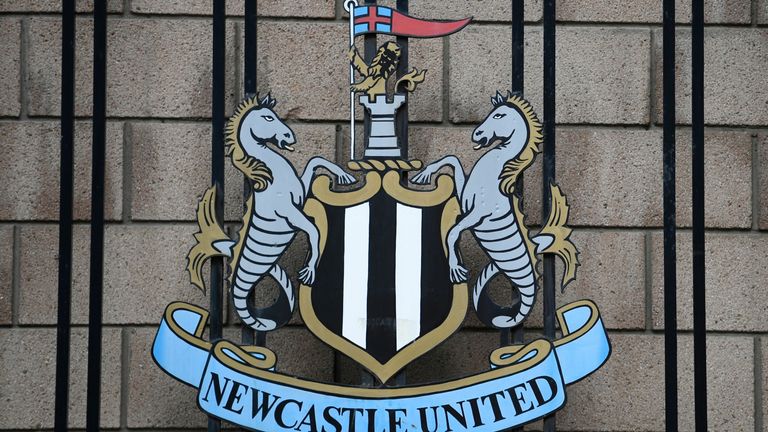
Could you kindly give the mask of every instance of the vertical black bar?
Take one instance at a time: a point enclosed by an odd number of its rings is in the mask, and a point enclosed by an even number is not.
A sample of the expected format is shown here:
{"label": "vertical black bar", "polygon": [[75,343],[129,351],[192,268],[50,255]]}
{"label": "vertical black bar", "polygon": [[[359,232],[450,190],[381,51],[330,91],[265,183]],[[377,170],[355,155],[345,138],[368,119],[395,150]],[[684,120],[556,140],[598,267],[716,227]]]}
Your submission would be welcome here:
{"label": "vertical black bar", "polygon": [[100,431],[102,331],[103,283],[104,241],[104,202],[105,156],[106,102],[106,74],[107,22],[106,0],[94,2],[93,66],[92,161],[91,205],[90,246],[90,275],[88,341],[87,402],[86,423],[86,430],[90,432]]}
{"label": "vertical black bar", "polygon": [[523,93],[524,89],[524,0],[512,0],[512,91]]}
{"label": "vertical black bar", "polygon": [[[370,64],[376,54],[377,48],[377,37],[375,33],[364,35],[364,52],[363,56],[366,63]],[[370,121],[370,117],[367,110],[363,109],[364,115],[364,143],[365,147],[367,149],[371,126]],[[378,0],[365,0],[366,3],[370,5],[375,5]]]}
{"label": "vertical black bar", "polygon": [[678,421],[678,398],[677,377],[678,373],[677,354],[676,243],[676,204],[675,191],[676,169],[676,147],[675,78],[675,0],[664,0],[663,5],[663,164],[664,274],[665,357],[665,422],[667,432],[677,431]]}
{"label": "vertical black bar", "polygon": [[[556,136],[555,138],[556,110],[556,30],[555,26],[556,10],[555,0],[544,0],[543,9],[543,97],[544,137],[542,208],[542,221],[546,221],[552,205],[550,190],[550,186],[555,180]],[[544,335],[552,341],[555,337],[555,268],[553,254],[546,254],[543,259],[543,293]],[[544,418],[544,432],[555,431],[555,416],[551,415]]]}
{"label": "vertical black bar", "polygon": [[[255,96],[257,91],[257,1],[251,0],[244,0],[244,76],[243,88],[246,98]],[[241,331],[241,339],[244,345],[252,345],[254,342],[254,330],[249,326],[243,324]],[[252,193],[252,186],[250,180],[244,176],[243,198],[245,203]],[[253,301],[253,292],[246,301]],[[262,339],[257,336],[256,339]]]}
{"label": "vertical black bar", "polygon": [[[407,161],[409,158],[409,120],[408,113],[409,107],[408,102],[409,96],[408,92],[405,92],[406,100],[396,113],[396,134],[399,140],[399,145],[401,153],[401,157]],[[396,41],[401,46],[401,55],[397,70],[397,79],[408,73],[409,67],[409,38],[397,36]],[[395,386],[404,386],[407,382],[407,377],[406,370],[404,369],[395,375],[394,380]],[[396,6],[397,10],[406,14],[409,12],[409,0],[396,0]],[[403,172],[401,176],[401,180],[404,184],[407,183],[407,173]]]}
{"label": "vertical black bar", "polygon": [[[226,43],[225,0],[213,0],[212,89],[212,146],[211,150],[212,158],[211,170],[212,180],[217,192],[216,196],[215,209],[218,220],[222,220],[224,213],[224,137],[225,93]],[[215,257],[211,259],[210,322],[210,335],[212,342],[222,338],[222,325],[224,262],[223,257]],[[221,426],[219,420],[209,417],[208,426],[208,431],[219,431]]]}
{"label": "vertical black bar", "polygon": [[706,350],[705,263],[705,181],[704,107],[704,0],[692,0],[692,217],[693,239],[692,243],[693,285],[694,370],[695,428],[698,431],[707,431],[707,379]]}
{"label": "vertical black bar", "polygon": [[258,51],[257,38],[257,22],[258,10],[257,8],[258,2],[251,0],[244,0],[244,91],[246,97],[251,97],[255,95],[257,91],[257,55]]}
{"label": "vertical black bar", "polygon": [[61,81],[61,128],[59,239],[57,332],[55,403],[55,412],[54,427],[57,432],[67,430],[68,418],[69,374],[70,333],[72,270],[73,183],[74,102],[75,16],[75,0],[63,0],[62,5],[62,58]]}
{"label": "vertical black bar", "polygon": [[[408,159],[409,153],[408,120],[408,94],[406,91],[406,101],[399,109],[396,114],[396,134],[399,140],[399,144],[402,158]],[[398,36],[395,41],[401,46],[401,55],[397,70],[397,77],[398,79],[406,74],[409,68],[409,38]],[[397,0],[396,3],[397,10],[407,14],[409,10],[408,0]]]}
{"label": "vertical black bar", "polygon": [[[512,91],[522,95],[524,92],[524,0],[512,0],[512,87]],[[524,330],[522,324],[511,331],[511,341],[514,343],[522,343],[524,340]],[[515,186],[515,194],[519,201],[521,206],[523,205],[524,185],[523,175],[520,175]],[[510,337],[506,332],[502,332],[502,344],[507,345]]]}
{"label": "vertical black bar", "polygon": [[[377,38],[376,34],[364,34],[364,51],[363,56],[366,63],[369,65],[376,53],[377,47]],[[370,117],[367,110],[363,110],[364,114],[364,144],[366,149],[368,146],[368,141],[370,134]],[[374,386],[375,378],[365,370],[361,368],[361,383],[363,386],[370,387]],[[365,0],[365,3],[371,5],[375,5],[378,0]]]}

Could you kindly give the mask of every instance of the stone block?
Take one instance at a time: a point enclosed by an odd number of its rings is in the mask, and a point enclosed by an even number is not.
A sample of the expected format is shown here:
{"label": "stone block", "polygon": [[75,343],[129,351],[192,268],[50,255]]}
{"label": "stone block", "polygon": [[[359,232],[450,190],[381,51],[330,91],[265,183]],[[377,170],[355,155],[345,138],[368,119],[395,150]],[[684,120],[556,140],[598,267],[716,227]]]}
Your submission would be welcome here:
{"label": "stone block", "polygon": [[258,34],[258,89],[263,94],[270,93],[278,100],[276,109],[286,120],[298,119],[339,120],[348,118],[349,101],[348,86],[349,71],[346,62],[347,47],[345,41],[347,37],[347,27],[343,23],[329,22],[280,22],[260,22]]}
{"label": "stone block", "polygon": [[[3,390],[0,394],[3,408],[0,412],[0,429],[53,429],[54,419],[56,369],[56,330],[49,328],[0,328],[0,386]],[[121,378],[121,329],[105,328],[103,332],[101,393],[101,427],[106,428],[118,428],[120,423]],[[85,429],[87,384],[87,328],[74,328],[71,337],[70,362],[69,428]]]}
{"label": "stone block", "polygon": [[761,25],[768,24],[768,0],[757,0],[757,23]]}
{"label": "stone block", "polygon": [[[110,225],[106,227],[105,238],[104,307],[103,318],[105,324],[153,324],[159,322],[166,305],[174,301],[185,301],[207,307],[208,303],[207,297],[191,285],[186,270],[186,254],[194,243],[193,235],[198,229],[191,224],[177,225]],[[56,301],[40,299],[56,299],[57,249],[51,245],[57,245],[57,230],[55,226],[26,225],[21,228],[20,243],[20,290],[19,323],[24,324],[56,324]],[[72,323],[83,324],[87,322],[88,308],[88,227],[78,225],[74,231],[73,292]]]}
{"label": "stone block", "polygon": [[[107,89],[107,115],[115,117],[152,117],[189,118],[210,117],[211,103],[211,23],[202,20],[138,19],[117,19],[109,20],[108,27],[109,40],[107,58],[109,85]],[[54,116],[59,114],[60,72],[60,20],[53,18],[34,18],[29,20],[27,79],[30,115]],[[92,20],[83,18],[77,20],[76,91],[75,111],[78,116],[91,115],[92,37]],[[230,24],[227,31],[226,74],[227,87],[226,96],[228,113],[234,104],[235,75],[234,24]]]}
{"label": "stone block", "polygon": [[[662,7],[658,2],[647,0],[620,4],[604,0],[592,1],[579,0],[558,4],[557,17],[559,21],[614,22],[639,23],[661,23],[663,18]],[[749,24],[751,20],[750,13],[750,0],[718,0],[705,3],[705,22],[715,24]],[[678,23],[691,23],[691,2],[676,1],[676,17]]]}
{"label": "stone block", "polygon": [[[59,216],[60,130],[58,121],[45,121],[0,122],[0,131],[5,151],[12,156],[0,159],[0,172],[3,178],[14,180],[13,186],[0,189],[0,220],[58,220]],[[91,154],[92,130],[90,122],[79,121],[75,123],[74,146],[74,198],[73,202],[74,218],[78,220],[90,219],[91,210]],[[123,155],[123,127],[122,123],[108,122],[106,132],[105,203],[105,216],[109,221],[122,219]]]}
{"label": "stone block", "polygon": [[[706,237],[706,288],[707,330],[719,331],[762,332],[768,328],[763,318],[768,311],[768,296],[763,288],[768,282],[768,272],[764,264],[768,258],[768,245],[761,235],[746,233],[708,233]],[[692,251],[690,232],[677,232],[677,317],[679,329],[688,330],[692,329],[692,267],[691,261]],[[652,238],[653,324],[656,329],[664,328],[663,303],[663,238],[661,233],[655,233]]]}
{"label": "stone block", "polygon": [[431,39],[411,39],[409,46],[409,70],[415,67],[421,70],[427,69],[426,81],[419,85],[415,91],[409,95],[409,121],[442,121],[443,113],[443,97],[444,93],[443,72],[444,67],[443,50],[443,38],[435,38]]}
{"label": "stone block", "polygon": [[[712,125],[765,125],[768,121],[768,84],[763,78],[761,72],[768,63],[768,30],[755,28],[711,28],[706,31],[704,36],[705,56],[705,123]],[[676,43],[676,110],[677,122],[681,124],[691,124],[691,45],[690,30],[682,29],[677,32]],[[662,122],[662,43],[661,30],[655,30],[654,38],[656,111],[655,117],[657,124]]]}
{"label": "stone block", "polygon": [[[564,26],[558,30],[557,45],[558,56],[557,79],[558,92],[557,121],[562,123],[631,124],[646,124],[649,120],[649,108],[650,32],[641,29],[568,27]],[[467,29],[450,37],[450,119],[454,122],[479,122],[492,110],[488,99],[499,90],[504,91],[509,88],[511,42],[507,36],[508,28],[500,26],[485,26]],[[526,96],[541,115],[542,109],[542,71],[540,58],[542,33],[539,27],[526,29]],[[628,87],[627,82],[635,83]]]}
{"label": "stone block", "polygon": [[[257,5],[257,12],[260,17],[307,17],[330,18],[335,17],[335,2],[331,0],[321,0],[313,2],[310,7],[297,7],[289,3],[266,0],[258,0]],[[153,0],[136,0],[131,2],[131,12],[138,14],[212,15],[212,3],[201,0],[182,1],[178,0],[160,2]],[[244,2],[227,2],[226,7],[226,13],[230,16],[242,16],[244,12]]]}
{"label": "stone block", "polygon": [[[612,431],[625,430],[664,431],[664,359],[663,337],[654,335],[614,334],[611,338],[613,349],[612,356],[602,368],[583,381],[568,387],[568,404],[557,416],[558,428],[571,431]],[[711,430],[754,430],[754,402],[753,343],[751,337],[728,336],[709,336],[707,349],[709,426]],[[692,338],[688,335],[681,336],[678,347],[680,362],[678,399],[680,416],[679,431],[694,431],[693,372],[693,349]],[[723,394],[732,395],[724,398]]]}
{"label": "stone block", "polygon": [[[494,0],[478,2],[469,2],[458,0],[426,0],[428,1],[415,2],[409,7],[410,14],[417,17],[428,19],[459,19],[473,16],[474,21],[511,22],[512,18],[511,2],[499,0]],[[525,2],[524,21],[529,22],[535,22],[541,20],[542,14],[542,0]]]}
{"label": "stone block", "polygon": [[4,42],[0,47],[0,77],[3,77],[4,84],[0,89],[0,115],[5,116],[19,116],[21,109],[20,91],[21,75],[21,24],[19,19],[13,18],[2,18],[0,21],[0,37]]}
{"label": "stone block", "polygon": [[[663,226],[662,135],[660,130],[597,129],[563,127],[559,129],[557,135],[557,182],[567,196],[571,207],[570,219],[572,225],[603,226]],[[707,226],[722,228],[749,228],[751,224],[751,190],[752,186],[751,167],[751,139],[748,133],[733,131],[721,131],[707,130],[705,140],[707,175],[705,181],[705,216]],[[676,194],[678,226],[691,226],[691,157],[690,130],[680,130],[678,134],[677,151]],[[536,221],[541,212],[541,159],[538,159],[526,177],[526,207],[529,215]]]}
{"label": "stone block", "polygon": [[[32,2],[23,0],[7,0],[0,4],[0,12],[10,12],[14,13],[21,12],[61,12],[62,8],[61,2],[54,0],[37,0]],[[93,10],[93,0],[76,0],[76,12],[89,12]],[[123,8],[123,0],[107,0],[107,11],[111,13],[114,12],[122,12]]]}
{"label": "stone block", "polygon": [[10,325],[12,322],[12,311],[13,289],[12,285],[13,279],[13,262],[14,234],[12,226],[2,226],[0,229],[0,325]]}

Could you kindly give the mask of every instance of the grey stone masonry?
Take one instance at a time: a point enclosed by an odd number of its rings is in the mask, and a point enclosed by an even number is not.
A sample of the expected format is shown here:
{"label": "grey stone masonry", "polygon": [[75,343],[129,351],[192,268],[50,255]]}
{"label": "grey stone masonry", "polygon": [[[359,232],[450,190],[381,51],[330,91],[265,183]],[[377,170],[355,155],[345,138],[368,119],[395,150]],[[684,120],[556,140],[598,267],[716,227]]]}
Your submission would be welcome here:
{"label": "grey stone masonry", "polygon": [[[664,431],[664,365],[662,161],[662,6],[660,1],[567,0],[557,2],[556,181],[568,198],[573,241],[580,250],[577,279],[554,299],[557,306],[585,298],[596,301],[611,339],[614,354],[601,370],[567,389],[567,406],[557,414],[558,430],[576,432]],[[174,381],[154,364],[150,354],[154,333],[168,302],[183,301],[209,308],[209,296],[190,285],[185,256],[194,243],[196,204],[211,182],[212,2],[203,0],[108,0],[107,96],[103,371],[101,429],[125,431],[204,431],[207,422],[196,406],[194,389]],[[709,414],[710,431],[768,431],[768,81],[768,0],[706,0],[705,5],[705,191]],[[52,430],[53,425],[57,299],[61,83],[61,1],[0,0],[0,373],[0,431]],[[426,71],[426,80],[408,95],[409,158],[429,162],[454,154],[467,173],[486,150],[474,150],[471,132],[492,111],[492,95],[511,90],[511,2],[507,0],[410,0],[410,13],[416,17],[451,20],[472,16],[475,22],[451,37],[410,40],[409,67]],[[321,156],[345,168],[349,158],[349,89],[347,17],[341,0],[286,1],[258,0],[257,88],[278,100],[274,110],[296,134],[295,152],[283,151],[300,174],[313,156]],[[79,431],[85,427],[91,190],[93,0],[76,1],[74,219],[70,427]],[[694,431],[693,408],[691,234],[691,2],[678,0],[676,170],[680,431]],[[278,371],[318,381],[360,385],[360,367],[313,336],[297,312],[287,327],[267,335],[266,345],[278,354]],[[469,305],[463,329],[406,368],[407,384],[438,382],[488,370],[488,355],[499,346],[499,332],[483,327]],[[542,0],[525,1],[525,95],[543,122]],[[243,94],[244,1],[226,1],[225,103],[228,116]],[[525,222],[535,235],[542,222],[542,158],[540,154],[522,179]],[[243,175],[226,161],[224,229],[235,235],[243,215]],[[471,285],[489,259],[469,232],[459,242]],[[294,283],[307,258],[307,238],[300,233],[279,262]],[[526,342],[541,337],[543,322],[541,290],[525,328]],[[225,292],[224,338],[240,343],[242,329]],[[511,306],[519,298],[502,277],[490,281],[492,299]],[[269,278],[255,290],[254,301],[259,306],[271,305],[278,288]],[[357,105],[357,158],[362,157],[363,107]],[[380,0],[378,4],[394,7],[396,0]],[[542,430],[540,421],[524,430]]]}

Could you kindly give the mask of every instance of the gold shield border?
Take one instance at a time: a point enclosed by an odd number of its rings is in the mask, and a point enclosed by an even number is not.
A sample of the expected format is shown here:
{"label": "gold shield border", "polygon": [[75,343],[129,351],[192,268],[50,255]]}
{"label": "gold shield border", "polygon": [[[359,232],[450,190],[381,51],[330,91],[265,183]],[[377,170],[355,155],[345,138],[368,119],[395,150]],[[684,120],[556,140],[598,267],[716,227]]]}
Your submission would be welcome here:
{"label": "gold shield border", "polygon": [[[332,182],[328,176],[320,176],[313,182],[312,189],[315,198],[308,199],[303,210],[309,216],[313,218],[320,233],[319,247],[321,260],[327,237],[328,223],[323,203],[336,206],[354,206],[370,199],[382,188],[392,197],[405,204],[420,207],[435,206],[447,201],[441,219],[441,234],[445,253],[447,233],[455,223],[460,211],[457,199],[453,196],[454,184],[451,176],[443,175],[437,179],[437,188],[429,191],[416,191],[407,189],[400,184],[400,174],[396,171],[388,171],[383,178],[376,172],[367,172],[365,185],[359,189],[347,192],[336,192],[329,190]],[[461,325],[465,317],[469,300],[467,283],[453,284],[453,301],[448,316],[442,324],[427,334],[416,339],[393,356],[388,362],[382,364],[363,349],[344,338],[332,332],[318,319],[311,301],[312,287],[301,284],[299,294],[299,307],[302,318],[309,329],[322,341],[363,366],[384,383],[412,361],[428,352],[451,336]]]}

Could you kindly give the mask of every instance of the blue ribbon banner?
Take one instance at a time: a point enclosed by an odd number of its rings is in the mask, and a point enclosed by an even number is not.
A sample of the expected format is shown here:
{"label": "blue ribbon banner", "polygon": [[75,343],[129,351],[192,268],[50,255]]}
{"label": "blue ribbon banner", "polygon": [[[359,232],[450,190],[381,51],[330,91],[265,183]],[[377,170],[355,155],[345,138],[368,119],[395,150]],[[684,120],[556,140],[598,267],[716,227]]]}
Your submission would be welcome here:
{"label": "blue ribbon banner", "polygon": [[224,340],[212,344],[201,338],[208,313],[199,307],[179,302],[169,304],[156,336],[152,352],[154,360],[169,375],[198,389],[197,403],[205,413],[246,428],[263,431],[374,432],[422,431],[500,431],[536,420],[561,408],[566,402],[565,386],[579,381],[602,366],[609,358],[611,347],[596,305],[587,299],[560,308],[556,314],[564,337],[553,342],[541,338],[528,344],[499,348],[490,355],[491,367],[489,371],[443,383],[411,387],[372,389],[320,383],[281,374],[275,371],[276,355],[263,347],[242,347]]}

